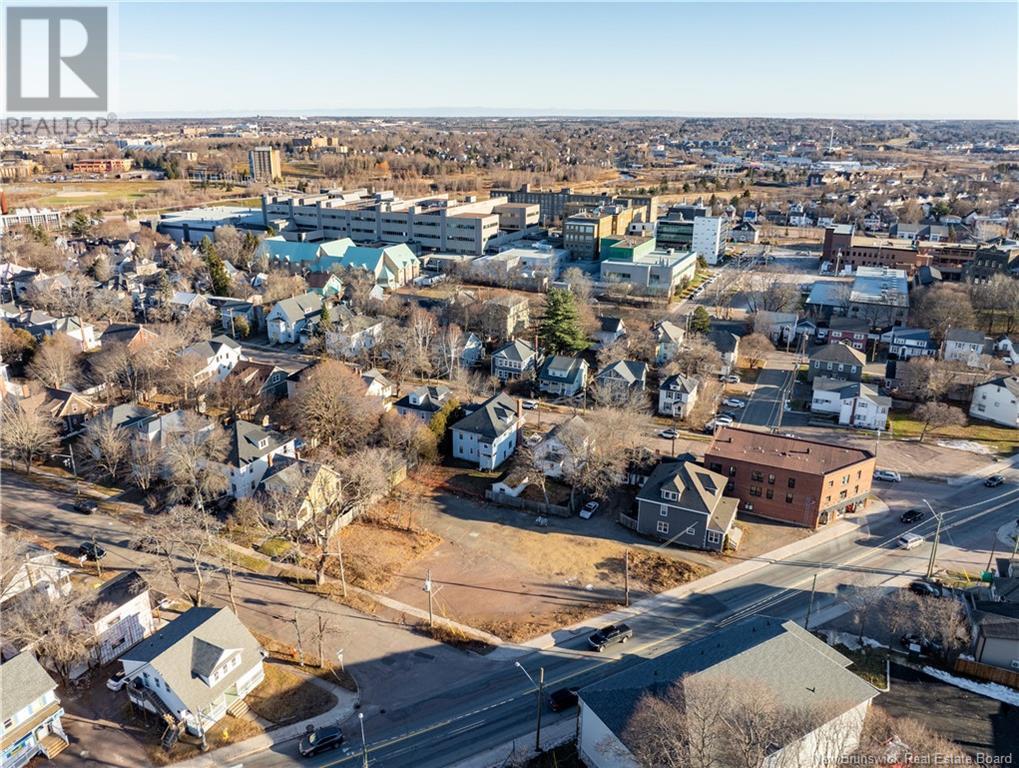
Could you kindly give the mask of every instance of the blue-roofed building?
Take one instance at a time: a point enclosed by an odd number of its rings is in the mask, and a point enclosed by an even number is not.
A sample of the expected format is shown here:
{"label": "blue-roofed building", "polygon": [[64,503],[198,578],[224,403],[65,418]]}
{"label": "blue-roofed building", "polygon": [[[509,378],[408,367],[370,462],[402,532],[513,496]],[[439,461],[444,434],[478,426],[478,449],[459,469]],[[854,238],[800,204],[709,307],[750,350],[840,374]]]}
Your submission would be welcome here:
{"label": "blue-roofed building", "polygon": [[377,284],[386,289],[391,290],[407,284],[420,274],[420,261],[408,245],[402,243],[381,247],[354,246],[347,249],[339,260],[339,265],[344,268],[361,268],[374,275]]}
{"label": "blue-roofed building", "polygon": [[338,259],[350,248],[354,246],[353,241],[348,238],[319,242],[296,241],[288,240],[281,236],[267,237],[259,245],[257,254],[266,256],[270,263],[286,267],[309,267],[323,257],[332,257]]}

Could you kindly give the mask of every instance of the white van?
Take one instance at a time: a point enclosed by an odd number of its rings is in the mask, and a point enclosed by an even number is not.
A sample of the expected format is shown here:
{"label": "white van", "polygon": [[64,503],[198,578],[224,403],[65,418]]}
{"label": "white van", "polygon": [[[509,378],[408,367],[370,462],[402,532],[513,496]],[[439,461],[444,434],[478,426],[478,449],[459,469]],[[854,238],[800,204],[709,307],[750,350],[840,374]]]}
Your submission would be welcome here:
{"label": "white van", "polygon": [[897,541],[899,548],[910,550],[920,546],[924,543],[925,539],[923,536],[913,533],[906,533],[899,537]]}

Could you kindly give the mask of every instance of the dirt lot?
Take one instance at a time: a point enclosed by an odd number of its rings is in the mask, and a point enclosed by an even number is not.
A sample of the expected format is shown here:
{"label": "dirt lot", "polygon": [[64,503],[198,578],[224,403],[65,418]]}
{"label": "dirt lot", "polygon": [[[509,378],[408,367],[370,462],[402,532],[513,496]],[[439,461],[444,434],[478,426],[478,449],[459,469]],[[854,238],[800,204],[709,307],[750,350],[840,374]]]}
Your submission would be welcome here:
{"label": "dirt lot", "polygon": [[343,537],[348,563],[362,556],[385,572],[373,576],[389,596],[420,608],[428,607],[422,587],[429,570],[436,589],[433,594],[435,610],[440,614],[514,641],[524,639],[605,611],[623,602],[625,551],[631,549],[630,589],[633,600],[668,589],[711,571],[718,560],[703,554],[651,547],[616,524],[607,511],[590,520],[553,518],[548,528],[534,525],[535,513],[499,508],[474,499],[455,496],[413,477],[401,487],[401,499],[392,513],[422,531],[400,537],[375,535],[372,524],[364,525],[356,548]]}

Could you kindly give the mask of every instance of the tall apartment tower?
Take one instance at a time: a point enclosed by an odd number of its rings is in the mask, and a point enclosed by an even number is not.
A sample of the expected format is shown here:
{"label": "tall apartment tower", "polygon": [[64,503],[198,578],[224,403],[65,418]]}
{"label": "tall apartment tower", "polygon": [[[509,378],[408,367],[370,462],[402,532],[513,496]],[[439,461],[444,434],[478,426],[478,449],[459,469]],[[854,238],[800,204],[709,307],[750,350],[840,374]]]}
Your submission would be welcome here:
{"label": "tall apartment tower", "polygon": [[279,149],[267,146],[256,147],[249,151],[249,168],[251,177],[255,180],[271,182],[282,177]]}

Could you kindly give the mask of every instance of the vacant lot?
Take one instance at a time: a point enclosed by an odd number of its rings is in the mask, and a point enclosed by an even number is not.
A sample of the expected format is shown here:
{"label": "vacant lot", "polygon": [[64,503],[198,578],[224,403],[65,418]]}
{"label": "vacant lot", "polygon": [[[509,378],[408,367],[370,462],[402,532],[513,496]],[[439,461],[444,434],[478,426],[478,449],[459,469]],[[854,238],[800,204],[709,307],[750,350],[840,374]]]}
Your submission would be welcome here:
{"label": "vacant lot", "polygon": [[376,536],[366,526],[355,555],[354,539],[343,538],[348,563],[363,556],[374,563],[372,579],[390,596],[424,610],[428,600],[421,587],[430,572],[434,584],[433,599],[436,613],[512,640],[521,640],[608,610],[624,601],[625,553],[629,548],[631,601],[669,589],[710,571],[717,561],[703,554],[647,547],[611,520],[608,512],[589,520],[553,518],[548,528],[536,526],[534,513],[501,508],[476,500],[453,495],[411,478],[401,488],[401,498],[395,502],[397,519],[410,520],[417,531],[403,536]]}

